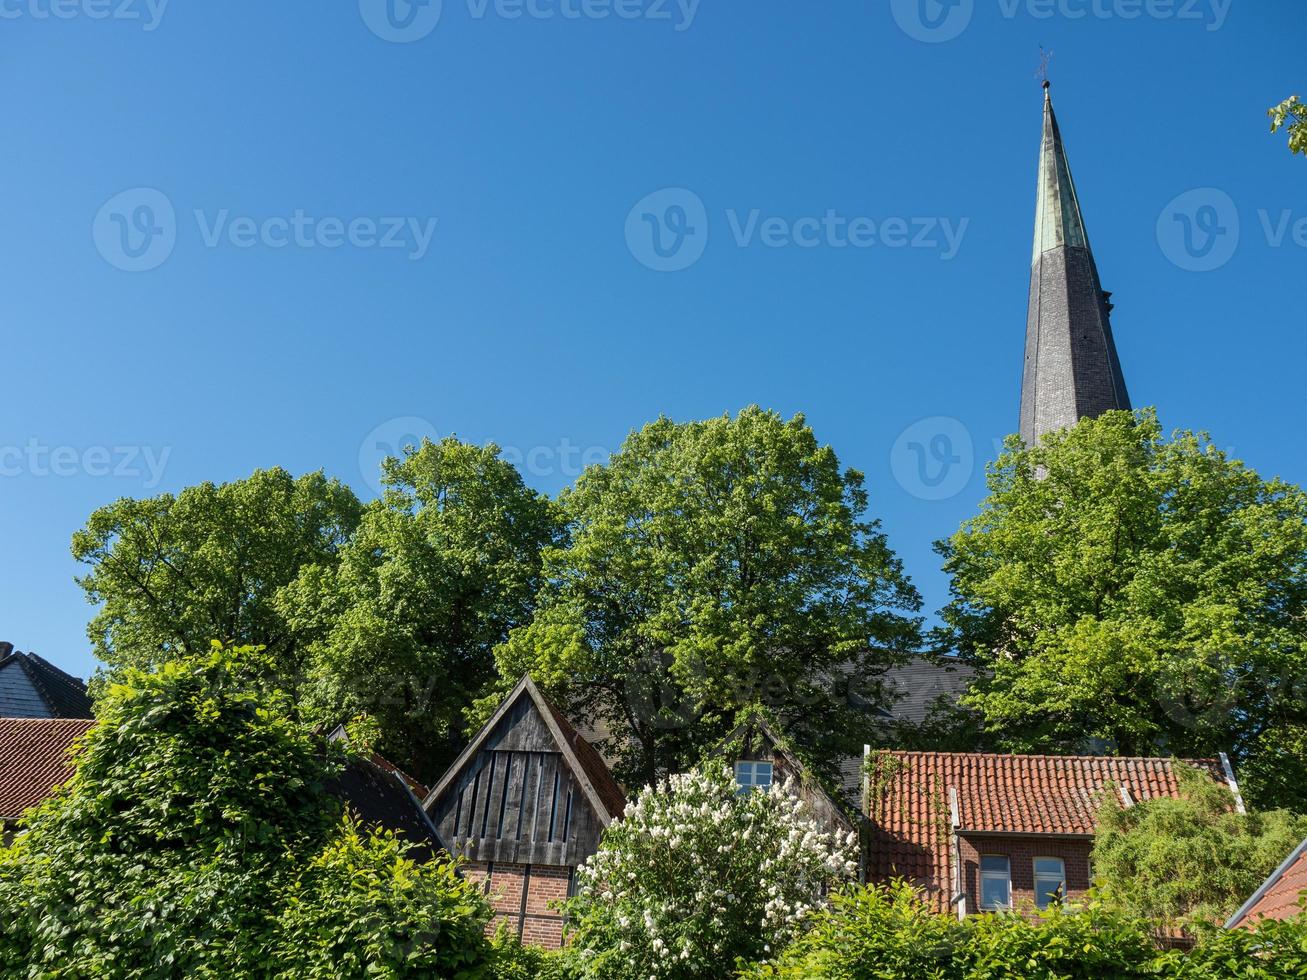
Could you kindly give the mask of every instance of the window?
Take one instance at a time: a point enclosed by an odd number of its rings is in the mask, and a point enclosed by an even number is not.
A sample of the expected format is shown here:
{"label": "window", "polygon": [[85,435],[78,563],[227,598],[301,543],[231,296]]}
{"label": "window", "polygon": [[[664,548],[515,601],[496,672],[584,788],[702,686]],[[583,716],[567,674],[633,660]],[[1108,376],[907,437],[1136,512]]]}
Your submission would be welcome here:
{"label": "window", "polygon": [[735,772],[738,791],[741,795],[748,793],[755,789],[768,789],[773,783],[773,766],[772,762],[754,761],[740,761],[735,764]]}
{"label": "window", "polygon": [[1010,862],[1008,856],[981,856],[981,897],[980,906],[984,911],[1011,908],[1011,885]]}
{"label": "window", "polygon": [[1034,858],[1034,882],[1036,903],[1040,909],[1046,909],[1050,904],[1063,900],[1066,889],[1064,863],[1061,858]]}

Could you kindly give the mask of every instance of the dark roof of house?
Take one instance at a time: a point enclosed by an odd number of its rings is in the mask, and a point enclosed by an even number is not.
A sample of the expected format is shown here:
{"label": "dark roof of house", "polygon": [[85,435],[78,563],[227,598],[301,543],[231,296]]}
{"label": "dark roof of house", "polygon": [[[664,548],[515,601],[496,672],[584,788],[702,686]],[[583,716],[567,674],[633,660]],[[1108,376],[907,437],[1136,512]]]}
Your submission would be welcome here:
{"label": "dark roof of house", "polygon": [[94,715],[84,682],[64,672],[35,654],[14,651],[12,644],[0,641],[0,717],[47,718],[65,718],[86,719]]}
{"label": "dark roof of house", "polygon": [[[447,849],[420,802],[429,792],[425,786],[379,754],[372,751],[369,756],[350,753],[344,770],[328,784],[329,791],[338,796],[357,820],[364,825],[373,825],[392,830],[414,845],[414,856],[420,859],[431,859],[437,852]],[[329,741],[350,744],[344,725],[339,725],[325,737]]]}
{"label": "dark roof of house", "polygon": [[[870,802],[871,835],[869,875],[874,881],[902,877],[913,880],[944,902],[942,890],[949,881],[949,847],[954,818],[958,833],[1087,838],[1094,834],[1097,813],[1109,783],[1127,792],[1132,802],[1179,795],[1177,759],[1022,755],[974,753],[892,752],[879,753]],[[1214,760],[1185,760],[1225,783],[1221,762]]]}
{"label": "dark roof of house", "polygon": [[[927,721],[933,708],[940,702],[956,702],[975,679],[975,669],[953,658],[934,659],[914,654],[906,662],[889,668],[880,679],[891,697],[890,705],[879,713],[887,725],[899,724],[920,725]],[[839,774],[844,796],[851,801],[861,801],[861,776],[863,760],[861,754],[843,759]]]}
{"label": "dark roof of house", "polygon": [[95,721],[88,719],[0,718],[0,820],[15,819],[28,809],[40,802],[71,775],[72,768],[69,753],[76,741],[94,726]]}
{"label": "dark roof of house", "polygon": [[328,785],[328,790],[339,797],[360,824],[392,830],[414,846],[410,855],[419,860],[428,860],[446,848],[413,791],[410,784],[399,770],[377,755],[370,759],[357,755],[350,755],[344,768]]}
{"label": "dark roof of house", "polygon": [[932,709],[940,699],[955,699],[967,690],[976,675],[974,669],[968,665],[950,658],[943,658],[938,661],[915,655],[906,663],[889,668],[882,679],[894,697],[887,713],[896,721],[918,725],[926,721]]}
{"label": "dark roof of house", "polygon": [[[941,699],[955,701],[971,684],[975,676],[974,668],[947,656],[938,660],[919,655],[910,655],[906,662],[887,668],[878,680],[891,695],[891,704],[877,712],[883,722],[919,725],[926,721],[931,711]],[[576,727],[586,742],[594,747],[607,766],[612,766],[618,747],[614,735],[603,718],[591,718]],[[848,757],[840,766],[840,783],[847,800],[860,800],[860,778],[862,759],[861,755]],[[851,666],[842,672],[848,675],[852,670]]]}
{"label": "dark roof of house", "polygon": [[1304,840],[1268,878],[1240,909],[1227,921],[1226,928],[1254,928],[1261,919],[1286,919],[1302,913],[1302,897],[1307,894],[1307,840]]}

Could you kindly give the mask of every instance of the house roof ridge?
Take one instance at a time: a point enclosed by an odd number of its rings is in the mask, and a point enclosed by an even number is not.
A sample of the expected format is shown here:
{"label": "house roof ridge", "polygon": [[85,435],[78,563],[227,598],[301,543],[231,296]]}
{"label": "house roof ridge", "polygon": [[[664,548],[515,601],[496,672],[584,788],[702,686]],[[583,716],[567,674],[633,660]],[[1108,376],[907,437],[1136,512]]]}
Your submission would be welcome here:
{"label": "house roof ridge", "polygon": [[881,749],[880,751],[899,756],[913,756],[941,758],[1011,759],[1085,761],[1138,762],[1176,762],[1210,764],[1219,764],[1219,759],[1175,756],[1122,756],[1079,754],[971,752],[922,750]]}

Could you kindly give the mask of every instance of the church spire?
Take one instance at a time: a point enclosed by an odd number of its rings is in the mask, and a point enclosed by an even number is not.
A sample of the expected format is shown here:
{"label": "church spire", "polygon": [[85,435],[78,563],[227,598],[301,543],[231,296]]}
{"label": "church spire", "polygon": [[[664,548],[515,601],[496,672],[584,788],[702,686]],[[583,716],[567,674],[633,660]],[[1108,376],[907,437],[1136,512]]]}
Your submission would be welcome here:
{"label": "church spire", "polygon": [[1046,433],[1071,426],[1084,417],[1093,417],[1109,410],[1131,408],[1110,326],[1110,294],[1103,292],[1046,80],[1042,147],[1040,161],[1021,406],[1020,432],[1025,443],[1032,446]]}

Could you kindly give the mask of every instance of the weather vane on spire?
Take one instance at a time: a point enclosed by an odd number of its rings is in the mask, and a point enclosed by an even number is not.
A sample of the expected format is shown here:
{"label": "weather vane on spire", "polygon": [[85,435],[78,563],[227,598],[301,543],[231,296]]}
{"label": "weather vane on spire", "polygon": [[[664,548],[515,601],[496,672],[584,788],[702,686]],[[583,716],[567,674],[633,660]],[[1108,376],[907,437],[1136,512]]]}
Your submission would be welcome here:
{"label": "weather vane on spire", "polygon": [[1044,88],[1049,88],[1051,84],[1049,80],[1049,65],[1054,55],[1054,51],[1045,49],[1041,44],[1040,49],[1041,54],[1039,67],[1036,73],[1036,77],[1040,79]]}

